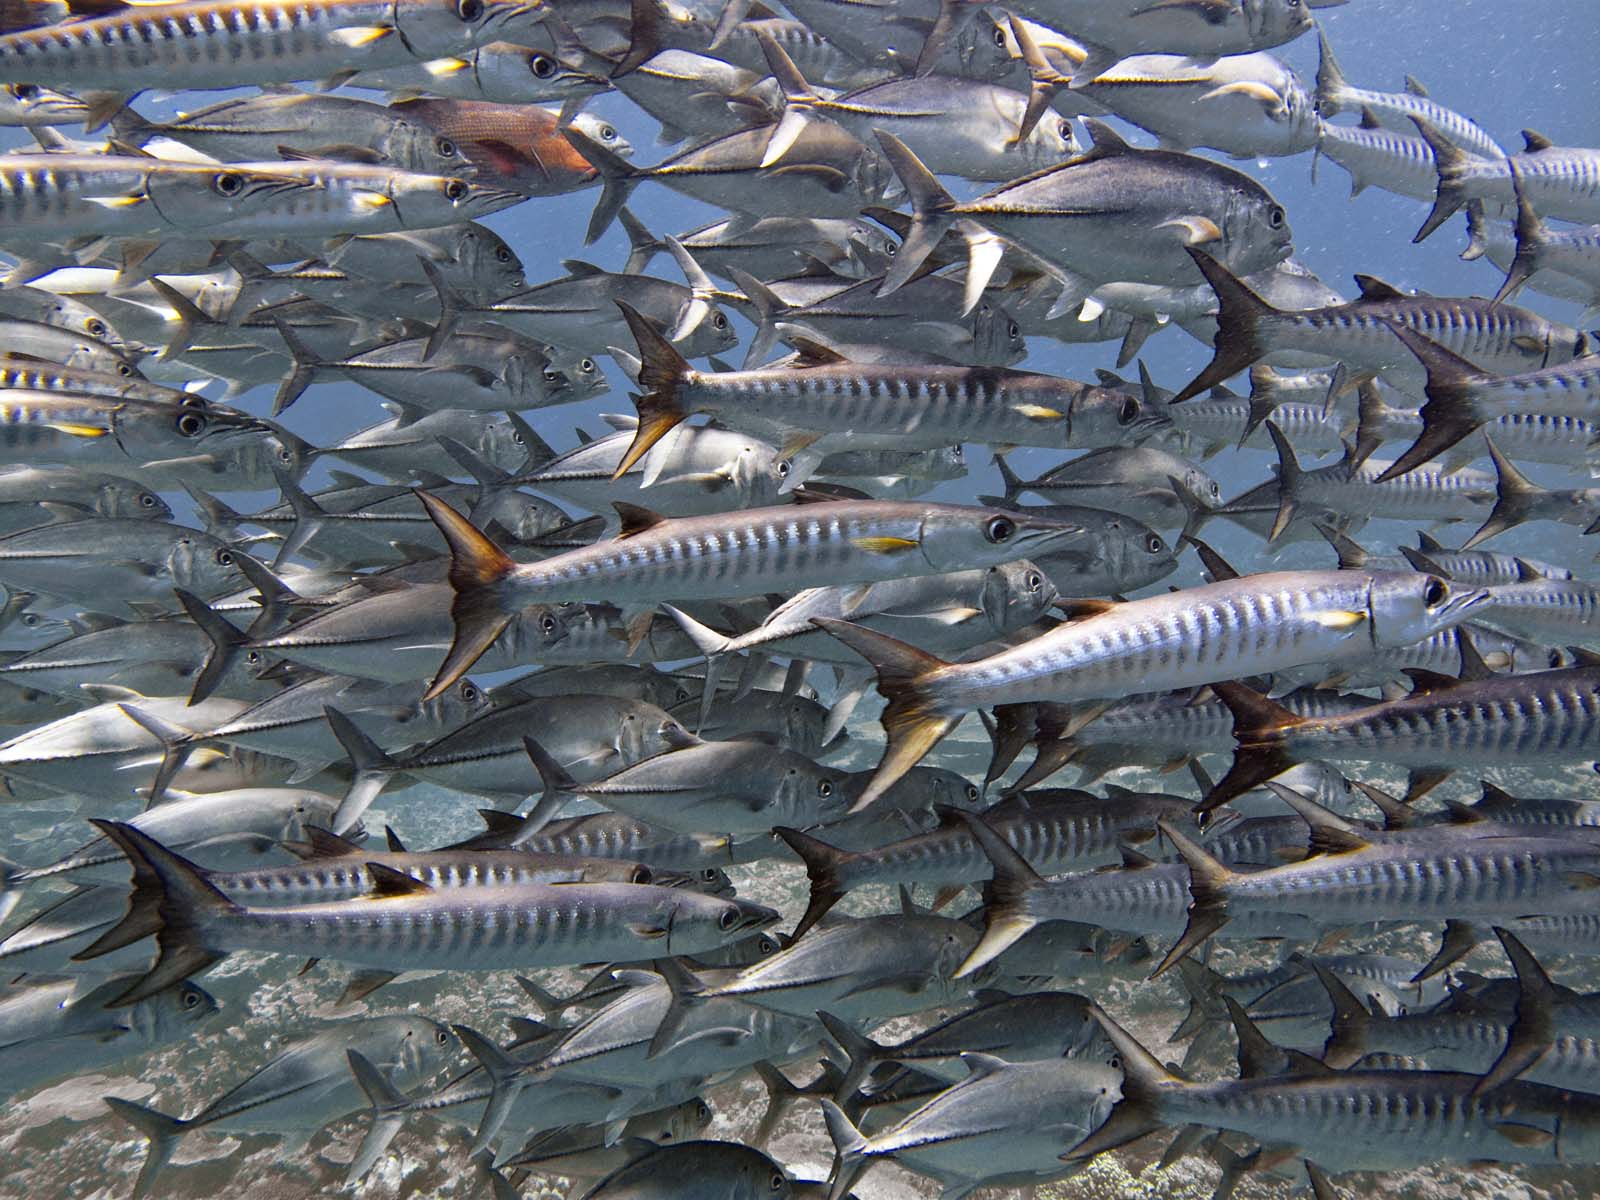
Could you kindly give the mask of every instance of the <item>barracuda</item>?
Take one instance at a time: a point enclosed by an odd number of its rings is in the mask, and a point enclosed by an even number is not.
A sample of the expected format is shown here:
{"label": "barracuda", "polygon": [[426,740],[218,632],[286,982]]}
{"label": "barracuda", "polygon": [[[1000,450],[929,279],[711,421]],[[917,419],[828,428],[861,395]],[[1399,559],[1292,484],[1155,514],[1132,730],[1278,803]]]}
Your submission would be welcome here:
{"label": "barracuda", "polygon": [[377,863],[368,864],[374,891],[365,899],[258,908],[237,905],[205,880],[194,866],[126,824],[98,820],[95,825],[124,848],[145,886],[154,890],[161,956],[152,971],[117,999],[119,1004],[131,1004],[244,948],[328,958],[392,970],[432,967],[476,971],[578,963],[598,957],[623,961],[708,950],[776,922],[780,914],[761,906],[653,884],[618,883],[510,883],[478,888],[435,888]]}
{"label": "barracuda", "polygon": [[1365,657],[1375,649],[1406,645],[1466,619],[1487,600],[1483,589],[1459,589],[1434,575],[1354,572],[1279,572],[1240,577],[1171,594],[1121,603],[1098,601],[1079,602],[1084,617],[985,659],[953,665],[888,636],[844,622],[821,619],[818,624],[867,658],[878,673],[878,689],[888,703],[881,718],[889,740],[876,777],[861,804],[869,803],[959,724],[967,712],[987,705],[1119,697],[1131,693],[1188,687],[1307,664]]}
{"label": "barracuda", "polygon": [[631,505],[615,505],[624,525],[618,539],[533,564],[517,565],[466,519],[427,493],[418,492],[451,548],[456,637],[427,694],[436,695],[469,669],[523,606],[549,600],[596,598],[653,606],[657,601],[752,594],[791,589],[793,584],[865,583],[1010,561],[1081,536],[1077,525],[981,507],[896,502],[831,501],[670,520]]}
{"label": "barracuda", "polygon": [[1544,216],[1585,223],[1600,221],[1600,150],[1582,147],[1558,147],[1540,133],[1523,129],[1524,151],[1491,159],[1466,154],[1427,121],[1413,118],[1415,126],[1433,150],[1437,172],[1436,198],[1432,209],[1412,241],[1423,241],[1463,205],[1475,200],[1512,206],[1518,189]]}
{"label": "barracuda", "polygon": [[156,80],[168,88],[225,88],[336,76],[353,69],[397,65],[456,52],[505,32],[508,24],[537,12],[536,4],[491,0],[278,0],[203,0],[148,9],[133,7],[109,15],[0,35],[0,80],[34,81],[119,92],[140,91]]}
{"label": "barracuda", "polygon": [[1233,712],[1237,745],[1231,770],[1203,802],[1209,809],[1309,758],[1380,762],[1408,768],[1412,773],[1409,799],[1421,794],[1458,769],[1600,760],[1600,666],[1582,665],[1562,669],[1468,681],[1410,671],[1415,686],[1411,694],[1341,715],[1313,718],[1299,717],[1239,683],[1216,684],[1217,694]]}
{"label": "barracuda", "polygon": [[694,413],[707,413],[738,429],[746,419],[798,427],[810,434],[837,432],[867,437],[890,436],[898,449],[931,449],[969,441],[1006,445],[1070,448],[1086,444],[1073,438],[1074,418],[1093,421],[1096,409],[1138,412],[1138,399],[1129,393],[1060,378],[996,367],[878,366],[853,362],[810,339],[801,339],[801,356],[791,368],[720,372],[697,372],[661,333],[627,303],[618,302],[641,351],[641,393],[633,397],[641,419],[633,442],[617,467],[614,478],[627,471],[667,432]]}

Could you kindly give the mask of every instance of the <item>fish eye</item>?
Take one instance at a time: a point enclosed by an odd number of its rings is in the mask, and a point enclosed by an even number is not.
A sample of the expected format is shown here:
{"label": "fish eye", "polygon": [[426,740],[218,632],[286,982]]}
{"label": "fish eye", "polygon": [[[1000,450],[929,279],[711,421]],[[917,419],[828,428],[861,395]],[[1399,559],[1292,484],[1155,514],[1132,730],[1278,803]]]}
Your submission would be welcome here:
{"label": "fish eye", "polygon": [[39,89],[37,85],[25,83],[11,85],[10,90],[17,99],[24,102],[34,100],[39,94]]}
{"label": "fish eye", "polygon": [[538,79],[550,79],[557,73],[557,65],[549,56],[541,54],[534,54],[529,57],[529,67],[532,74]]}
{"label": "fish eye", "polygon": [[739,920],[739,914],[737,909],[729,907],[724,909],[718,920],[719,927],[725,931],[730,931],[737,927]]}
{"label": "fish eye", "polygon": [[1008,337],[1015,340],[1021,336],[1021,332],[1020,327],[1017,322],[1011,321],[1008,325]]}
{"label": "fish eye", "polygon": [[969,802],[974,802],[978,800],[979,796],[979,790],[977,786],[969,782],[966,786],[965,791],[966,797]]}
{"label": "fish eye", "polygon": [[238,195],[244,187],[244,181],[243,176],[235,172],[222,172],[213,177],[212,184],[214,190],[223,197],[232,197]]}
{"label": "fish eye", "polygon": [[495,257],[497,261],[503,264],[510,264],[513,260],[513,256],[511,250],[506,245],[500,245],[495,250]]}
{"label": "fish eye", "polygon": [[652,874],[649,867],[643,864],[638,864],[630,874],[630,882],[636,884],[648,884],[652,882]]}
{"label": "fish eye", "polygon": [[134,373],[132,366],[127,363],[123,362],[117,364],[116,372],[119,376],[126,377],[131,377]]}
{"label": "fish eye", "polygon": [[459,18],[466,22],[476,22],[484,15],[484,6],[481,0],[457,0],[456,11]]}
{"label": "fish eye", "polygon": [[550,614],[546,614],[541,618],[540,625],[541,629],[545,634],[553,633],[556,629],[557,623],[554,617]]}
{"label": "fish eye", "polygon": [[618,135],[616,129],[609,124],[605,124],[600,127],[598,132],[602,141],[612,141],[616,139]]}
{"label": "fish eye", "polygon": [[729,327],[727,319],[722,313],[717,313],[713,319],[713,327],[718,330],[725,330]]}
{"label": "fish eye", "polygon": [[175,425],[177,432],[184,437],[197,437],[206,429],[206,420],[204,416],[191,410],[186,410],[178,415]]}
{"label": "fish eye", "polygon": [[781,1192],[786,1182],[786,1177],[780,1172],[774,1171],[769,1181],[769,1189],[775,1193]]}
{"label": "fish eye", "polygon": [[1444,582],[1436,577],[1430,577],[1423,592],[1423,598],[1426,606],[1432,608],[1443,602],[1446,596],[1446,588]]}
{"label": "fish eye", "polygon": [[991,543],[1002,544],[1008,541],[1014,536],[1016,529],[1015,523],[1009,518],[1002,516],[996,516],[988,521],[984,528],[984,535]]}
{"label": "fish eye", "polygon": [[547,383],[554,384],[560,380],[560,372],[553,368],[547,365],[542,370],[542,375]]}
{"label": "fish eye", "polygon": [[277,455],[280,461],[287,463],[292,462],[294,457],[290,449],[286,446],[280,446]]}
{"label": "fish eye", "polygon": [[252,650],[247,653],[246,658],[247,665],[256,666],[260,664],[261,660],[260,652]]}
{"label": "fish eye", "polygon": [[461,685],[459,692],[460,697],[464,702],[471,703],[475,703],[479,698],[480,694],[478,688],[472,682],[464,681]]}
{"label": "fish eye", "polygon": [[779,460],[776,465],[776,473],[781,478],[785,477],[791,472],[791,465],[788,460]]}
{"label": "fish eye", "polygon": [[1139,402],[1131,396],[1125,399],[1119,409],[1118,418],[1119,424],[1124,425],[1130,424],[1137,418],[1139,411]]}
{"label": "fish eye", "polygon": [[1212,481],[1209,486],[1209,492],[1214,497],[1220,498],[1220,486],[1216,481]]}
{"label": "fish eye", "polygon": [[524,443],[523,435],[517,430],[513,429],[511,434],[514,444],[519,445],[523,445]]}
{"label": "fish eye", "polygon": [[215,552],[215,560],[219,566],[230,567],[234,564],[234,557],[230,550],[223,548]]}
{"label": "fish eye", "polygon": [[581,372],[587,374],[592,373],[597,369],[593,359],[585,357],[579,362],[579,368]]}
{"label": "fish eye", "polygon": [[1280,229],[1284,226],[1286,219],[1286,215],[1284,209],[1280,206],[1274,205],[1269,209],[1268,220],[1270,227],[1274,229]]}
{"label": "fish eye", "polygon": [[435,1031],[434,1037],[436,1044],[442,1047],[448,1045],[449,1039],[449,1035],[441,1029]]}
{"label": "fish eye", "polygon": [[1146,542],[1147,549],[1150,553],[1155,554],[1163,552],[1165,548],[1165,544],[1159,535],[1152,533],[1148,538]]}
{"label": "fish eye", "polygon": [[1004,32],[1000,27],[996,26],[993,35],[993,41],[995,46],[1004,49],[1006,46],[1006,40]]}
{"label": "fish eye", "polygon": [[446,198],[452,202],[461,202],[467,198],[469,191],[468,185],[460,180],[451,180],[445,184],[444,193]]}
{"label": "fish eye", "polygon": [[821,780],[817,786],[817,793],[819,797],[825,799],[829,797],[833,794],[833,788],[832,783],[826,780]]}
{"label": "fish eye", "polygon": [[96,319],[91,319],[86,326],[87,332],[92,336],[98,339],[103,339],[110,331],[103,321]]}
{"label": "fish eye", "polygon": [[1122,1070],[1122,1058],[1118,1055],[1113,1055],[1108,1062],[1113,1070]]}
{"label": "fish eye", "polygon": [[186,989],[183,995],[182,1004],[185,1009],[193,1009],[199,1006],[201,1002],[200,994],[196,990]]}
{"label": "fish eye", "polygon": [[149,508],[155,507],[157,503],[157,498],[152,494],[147,492],[140,495],[138,502],[142,507]]}
{"label": "fish eye", "polygon": [[1043,579],[1041,574],[1037,572],[1031,572],[1026,577],[1025,584],[1029,591],[1038,591],[1043,586]]}
{"label": "fish eye", "polygon": [[1070,120],[1061,120],[1058,124],[1058,135],[1064,142],[1071,143],[1073,139],[1073,132]]}
{"label": "fish eye", "polygon": [[1548,657],[1548,664],[1551,669],[1557,669],[1561,667],[1563,662],[1563,656],[1559,650],[1551,650]]}
{"label": "fish eye", "polygon": [[448,158],[457,156],[458,149],[455,143],[446,137],[440,137],[435,140],[435,149],[440,156]]}
{"label": "fish eye", "polygon": [[695,1112],[696,1118],[703,1122],[708,1122],[712,1117],[711,1111],[706,1103],[699,1101],[696,1105]]}
{"label": "fish eye", "polygon": [[30,628],[36,627],[39,623],[40,619],[39,615],[31,612],[23,614],[21,618],[21,623]]}

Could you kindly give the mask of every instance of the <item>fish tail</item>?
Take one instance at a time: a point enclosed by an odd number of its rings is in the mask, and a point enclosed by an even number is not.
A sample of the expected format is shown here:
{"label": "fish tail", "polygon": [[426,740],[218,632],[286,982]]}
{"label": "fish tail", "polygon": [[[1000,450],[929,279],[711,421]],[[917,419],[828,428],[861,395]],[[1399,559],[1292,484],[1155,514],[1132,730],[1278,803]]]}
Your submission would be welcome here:
{"label": "fish tail", "polygon": [[775,1067],[763,1059],[753,1066],[766,1091],[768,1099],[767,1107],[755,1132],[748,1140],[748,1144],[757,1149],[763,1149],[776,1131],[779,1121],[794,1105],[807,1096],[808,1092],[797,1087]]}
{"label": "fish tail", "polygon": [[[1505,280],[1491,302],[1497,305],[1509,299],[1524,286],[1540,268],[1541,252],[1549,237],[1548,230],[1527,199],[1514,158],[1508,160],[1516,201],[1515,252]],[[1472,214],[1469,205],[1469,229],[1471,225]]]}
{"label": "fish tail", "polygon": [[471,1027],[457,1024],[451,1027],[491,1078],[492,1091],[469,1153],[475,1155],[487,1150],[510,1115],[513,1105],[526,1086],[526,1080],[522,1065],[512,1059],[496,1044]]}
{"label": "fish tail", "polygon": [[160,743],[164,754],[147,793],[146,809],[155,806],[201,740],[194,733],[169,724],[132,704],[118,704],[120,712]]}
{"label": "fish tail", "polygon": [[616,481],[636,464],[660,438],[690,416],[680,402],[683,383],[693,373],[690,364],[665,335],[628,303],[618,300],[617,304],[636,341],[640,357],[639,384],[642,391],[633,397],[639,420],[633,439],[611,476]]}
{"label": "fish tail", "polygon": [[1514,970],[1519,988],[1514,1022],[1508,1032],[1507,1043],[1501,1055],[1473,1089],[1474,1094],[1482,1094],[1522,1075],[1538,1063],[1552,1047],[1557,1035],[1554,984],[1534,956],[1515,934],[1496,926],[1494,933],[1501,943]]}
{"label": "fish tail", "polygon": [[353,829],[387,783],[399,769],[398,764],[345,714],[332,706],[324,706],[323,714],[334,736],[350,760],[353,770],[352,781],[330,822],[331,832],[342,835]]}
{"label": "fish tail", "polygon": [[653,969],[662,977],[668,988],[671,997],[668,1008],[658,1024],[647,1051],[647,1059],[653,1059],[668,1052],[681,1043],[681,1034],[691,1009],[701,1004],[707,988],[705,982],[678,959],[662,958],[652,962]]}
{"label": "fish tail", "polygon": [[1471,158],[1428,121],[1414,116],[1410,119],[1433,153],[1436,172],[1436,194],[1432,208],[1413,239],[1413,243],[1421,243],[1462,207],[1466,200],[1464,189],[1464,174]]}
{"label": "fish tail", "polygon": [[1314,97],[1317,114],[1325,118],[1335,116],[1340,110],[1340,94],[1347,90],[1348,84],[1326,35],[1319,30],[1318,35],[1319,60],[1315,80]]}
{"label": "fish tail", "polygon": [[1188,866],[1190,875],[1189,888],[1191,900],[1186,928],[1150,977],[1158,977],[1201,945],[1231,920],[1227,910],[1227,892],[1235,874],[1208,852],[1168,822],[1158,821],[1158,828],[1171,843]]}
{"label": "fish tail", "polygon": [[618,218],[629,240],[630,255],[623,269],[623,274],[643,274],[655,256],[666,249],[665,243],[651,234],[648,228],[626,207],[619,209]]}
{"label": "fish tail", "polygon": [[838,1102],[844,1103],[852,1096],[876,1065],[892,1057],[892,1051],[856,1031],[851,1025],[830,1013],[819,1011],[816,1016],[829,1035],[844,1052],[848,1060],[848,1067],[835,1093]]}
{"label": "fish tail", "polygon": [[663,8],[656,0],[631,0],[629,45],[625,55],[611,68],[610,77],[614,79],[630,73],[665,48],[668,43],[665,31]]}
{"label": "fish tail", "polygon": [[509,625],[514,614],[506,608],[500,586],[516,565],[486,535],[449,505],[419,488],[415,493],[444,538],[452,556],[448,577],[455,594],[451,610],[454,632],[452,644],[422,699],[434,699],[462,677]]}
{"label": "fish tail", "polygon": [[959,724],[964,714],[939,712],[925,687],[926,676],[948,665],[943,660],[889,636],[850,622],[814,617],[813,623],[868,660],[876,672],[878,690],[888,703],[880,718],[887,737],[886,749],[873,778],[850,810],[851,814],[868,808]]}
{"label": "fish tail", "polygon": [[178,357],[192,346],[195,329],[206,326],[214,326],[220,323],[202,310],[186,296],[164,280],[152,275],[147,281],[152,287],[172,309],[177,319],[177,328],[157,356],[157,361],[167,361]]}
{"label": "fish tail", "polygon": [[1223,681],[1211,685],[1216,696],[1231,712],[1236,743],[1233,763],[1229,771],[1201,802],[1196,812],[1209,812],[1256,786],[1290,769],[1297,760],[1282,744],[1282,732],[1304,723],[1304,719],[1260,693],[1236,681]]}
{"label": "fish tail", "polygon": [[418,262],[435,291],[439,304],[439,316],[425,344],[422,359],[423,363],[431,360],[449,340],[459,324],[462,310],[462,299],[451,285],[437,264],[422,256],[418,256]]}
{"label": "fish tail", "polygon": [[992,866],[992,876],[983,889],[985,929],[981,938],[955,972],[954,978],[965,978],[987,965],[1038,924],[1040,919],[1031,911],[1033,898],[1045,882],[1012,846],[978,817],[964,813],[965,823]]}
{"label": "fish tail", "polygon": [[876,135],[884,154],[907,192],[912,204],[911,223],[878,292],[879,297],[890,294],[909,282],[946,233],[953,221],[956,202],[920,160],[901,140],[879,129]]}
{"label": "fish tail", "polygon": [[853,1187],[868,1164],[868,1141],[843,1110],[832,1099],[822,1098],[821,1103],[828,1133],[835,1147],[834,1163],[830,1178],[829,1200],[841,1200]]}
{"label": "fish tail", "polygon": [[755,313],[756,333],[746,354],[743,365],[747,369],[763,361],[771,351],[777,339],[777,324],[790,306],[764,283],[738,268],[730,268],[728,272]]}
{"label": "fish tail", "polygon": [[1265,301],[1212,256],[1193,247],[1184,248],[1212,288],[1219,304],[1212,362],[1169,402],[1181,403],[1201,394],[1254,364],[1266,353],[1258,328],[1263,320],[1278,315],[1279,311]]}
{"label": "fish tail", "polygon": [[1004,493],[1001,506],[1012,506],[1027,489],[1026,483],[1014,472],[1003,454],[995,454],[994,463],[1002,478]]}
{"label": "fish tail", "polygon": [[206,944],[206,925],[212,918],[235,911],[237,906],[208,881],[200,868],[160,844],[130,824],[94,818],[91,823],[120,848],[134,868],[129,910],[123,921],[73,957],[79,961],[96,957],[154,932],[160,953],[152,969],[107,1005],[124,1008],[206,969],[227,955]]}
{"label": "fish tail", "polygon": [[292,365],[280,384],[273,401],[272,416],[276,417],[293,404],[316,379],[319,372],[325,365],[322,359],[310,348],[289,323],[275,314],[272,320],[292,359]]}
{"label": "fish tail", "polygon": [[1488,377],[1477,366],[1431,339],[1416,333],[1396,322],[1389,322],[1390,331],[1419,360],[1427,375],[1425,390],[1427,401],[1418,411],[1424,423],[1423,431],[1406,451],[1376,478],[1380,484],[1426,463],[1457,444],[1483,426],[1489,418],[1472,396],[1471,388]]}
{"label": "fish tail", "polygon": [[1294,520],[1297,507],[1296,496],[1303,473],[1292,445],[1277,423],[1269,420],[1266,424],[1266,428],[1275,448],[1278,459],[1278,479],[1279,507],[1267,539],[1269,545],[1276,543]]}
{"label": "fish tail", "polygon": [[187,482],[184,486],[194,503],[207,532],[227,540],[236,535],[238,527],[244,523],[244,517],[225,502]]}
{"label": "fish tail", "polygon": [[1348,451],[1347,460],[1352,471],[1363,463],[1387,440],[1389,426],[1394,411],[1385,401],[1375,380],[1367,380],[1358,386],[1357,424],[1355,441]]}
{"label": "fish tail", "polygon": [[1186,958],[1176,965],[1182,986],[1188,997],[1188,1008],[1184,1018],[1168,1038],[1168,1042],[1178,1042],[1194,1036],[1204,1029],[1228,1018],[1221,977],[1207,966],[1191,958]]}
{"label": "fish tail", "polygon": [[1011,140],[1012,146],[1023,142],[1038,124],[1057,92],[1070,85],[1071,79],[1057,70],[1040,49],[1023,23],[1013,15],[1008,17],[1009,26],[1026,66],[1030,80],[1030,92],[1018,130]]}
{"label": "fish tail", "polygon": [[523,737],[524,748],[539,777],[542,788],[539,800],[522,821],[512,841],[513,846],[537,833],[552,820],[562,807],[577,795],[577,782],[531,737]]}
{"label": "fish tail", "polygon": [[785,103],[783,114],[769,137],[760,165],[764,169],[781,161],[810,122],[818,97],[794,62],[782,47],[765,32],[758,32],[757,38],[773,76],[782,91]]}
{"label": "fish tail", "polygon": [[1330,1068],[1343,1069],[1352,1065],[1369,1052],[1375,1018],[1345,983],[1335,974],[1313,959],[1310,964],[1332,1004],[1330,1035],[1324,1047],[1323,1059]]}
{"label": "fish tail", "polygon": [[131,1125],[148,1139],[148,1148],[132,1193],[132,1200],[140,1200],[151,1193],[151,1189],[157,1175],[170,1159],[187,1127],[183,1120],[119,1097],[107,1096],[102,1099],[112,1113]]}
{"label": "fish tail", "polygon": [[248,644],[249,638],[228,621],[216,613],[199,597],[181,588],[175,588],[174,593],[187,614],[209,641],[210,647],[192,688],[189,703],[195,705],[210,696],[237,657],[239,650]]}
{"label": "fish tail", "polygon": [[1497,501],[1488,518],[1462,545],[1461,550],[1468,550],[1528,519],[1545,489],[1532,482],[1511,463],[1486,435],[1485,440],[1497,472]]}
{"label": "fish tail", "polygon": [[384,1153],[403,1124],[410,1102],[379,1068],[357,1050],[348,1049],[347,1061],[370,1106],[369,1125],[358,1148],[347,1169],[344,1186],[349,1188],[363,1177]]}
{"label": "fish tail", "polygon": [[[705,658],[709,660],[727,652],[732,640],[672,605],[663,603],[661,607],[678,625]],[[708,687],[707,691],[714,690]]]}
{"label": "fish tail", "polygon": [[1103,1124],[1060,1157],[1066,1162],[1084,1162],[1106,1151],[1115,1149],[1165,1127],[1160,1115],[1160,1105],[1163,1094],[1190,1086],[1161,1063],[1140,1043],[1096,1005],[1090,1005],[1090,1011],[1120,1056],[1124,1075],[1120,1098]]}
{"label": "fish tail", "polygon": [[560,130],[575,150],[599,172],[602,182],[602,190],[586,230],[585,245],[594,243],[609,227],[627,201],[633,190],[647,173],[569,124]]}
{"label": "fish tail", "polygon": [[797,939],[820,921],[827,913],[849,890],[840,877],[840,868],[858,856],[793,828],[777,826],[773,830],[804,862],[810,886],[808,905],[791,936]]}

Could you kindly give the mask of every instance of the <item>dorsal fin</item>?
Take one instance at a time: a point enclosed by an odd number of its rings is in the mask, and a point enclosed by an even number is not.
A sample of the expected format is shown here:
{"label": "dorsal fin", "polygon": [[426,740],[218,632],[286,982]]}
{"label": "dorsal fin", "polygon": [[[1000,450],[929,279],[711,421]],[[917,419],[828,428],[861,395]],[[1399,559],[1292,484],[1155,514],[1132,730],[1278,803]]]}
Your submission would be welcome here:
{"label": "dorsal fin", "polygon": [[1360,298],[1364,300],[1377,301],[1409,298],[1406,293],[1378,277],[1366,274],[1358,274],[1353,277],[1361,293]]}
{"label": "dorsal fin", "polygon": [[621,520],[621,527],[617,537],[621,539],[635,536],[648,530],[663,522],[665,518],[660,514],[643,507],[615,500],[612,505]]}
{"label": "dorsal fin", "polygon": [[1442,673],[1420,668],[1404,668],[1403,673],[1412,681],[1412,695],[1424,695],[1458,686],[1460,682],[1458,678]]}
{"label": "dorsal fin", "polygon": [[305,827],[305,840],[302,844],[310,852],[303,857],[312,858],[341,857],[361,853],[362,849],[358,844],[319,826],[309,825]]}
{"label": "dorsal fin", "polygon": [[1361,110],[1361,118],[1359,124],[1359,128],[1370,130],[1380,128],[1381,124],[1377,117],[1370,107],[1363,106]]}
{"label": "dorsal fin", "polygon": [[1549,137],[1531,129],[1523,129],[1521,132],[1524,142],[1525,153],[1536,153],[1550,149],[1555,145]]}
{"label": "dorsal fin", "polygon": [[430,894],[433,890],[430,886],[402,872],[375,862],[369,862],[365,864],[373,885],[372,898],[390,898],[404,896]]}
{"label": "dorsal fin", "polygon": [[847,358],[822,343],[806,337],[790,335],[787,340],[799,355],[794,366],[805,367],[827,365],[848,362]]}
{"label": "dorsal fin", "polygon": [[522,828],[524,822],[517,814],[495,809],[478,809],[479,817],[484,821],[486,832],[490,834],[508,833]]}

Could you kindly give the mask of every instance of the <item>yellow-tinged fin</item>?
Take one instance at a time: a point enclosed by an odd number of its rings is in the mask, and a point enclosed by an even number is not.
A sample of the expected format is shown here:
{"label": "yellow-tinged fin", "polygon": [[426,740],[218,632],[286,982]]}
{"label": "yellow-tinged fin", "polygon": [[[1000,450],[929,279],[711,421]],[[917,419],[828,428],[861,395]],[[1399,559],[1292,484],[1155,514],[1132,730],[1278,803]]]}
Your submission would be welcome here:
{"label": "yellow-tinged fin", "polygon": [[1313,614],[1312,620],[1324,627],[1330,629],[1347,629],[1357,625],[1367,620],[1368,614],[1362,611],[1350,610],[1332,610]]}
{"label": "yellow-tinged fin", "polygon": [[1174,229],[1182,231],[1184,244],[1190,246],[1197,246],[1221,241],[1223,237],[1222,231],[1213,220],[1203,215],[1187,215],[1171,219],[1158,225],[1158,229]]}
{"label": "yellow-tinged fin", "polygon": [[95,439],[109,435],[112,431],[105,427],[73,422],[53,422],[48,424],[48,428],[76,437],[90,439]]}
{"label": "yellow-tinged fin", "polygon": [[663,938],[667,936],[668,930],[665,926],[657,924],[646,924],[642,922],[635,922],[628,926],[631,933],[643,939],[652,940]]}
{"label": "yellow-tinged fin", "polygon": [[1550,1146],[1555,1141],[1555,1135],[1550,1131],[1533,1126],[1514,1122],[1499,1122],[1492,1126],[1496,1132],[1519,1148],[1541,1148]]}
{"label": "yellow-tinged fin", "polygon": [[1259,101],[1264,105],[1279,111],[1285,107],[1284,100],[1280,94],[1268,85],[1258,80],[1239,80],[1216,87],[1199,97],[1199,102],[1227,95],[1243,95]]}
{"label": "yellow-tinged fin", "polygon": [[1060,419],[1065,415],[1060,410],[1046,406],[1029,403],[1018,403],[1010,406],[1012,410],[1022,416],[1036,420],[1051,420]]}
{"label": "yellow-tinged fin", "polygon": [[632,396],[639,417],[634,438],[613,472],[612,480],[620,479],[667,433],[691,414],[681,405],[681,389],[692,371],[687,361],[667,337],[636,309],[624,301],[617,301],[617,305],[636,342],[640,360],[639,382],[643,392]]}
{"label": "yellow-tinged fin", "polygon": [[954,978],[966,978],[991,962],[1039,923],[1038,918],[1028,909],[1031,896],[1044,886],[1044,881],[1014,847],[977,816],[961,813],[961,818],[991,864],[991,879],[984,887],[984,909],[985,929],[981,938],[955,972]]}
{"label": "yellow-tinged fin", "polygon": [[427,884],[405,873],[376,862],[369,862],[365,865],[372,884],[371,899],[384,899],[406,896],[431,894],[434,889]]}
{"label": "yellow-tinged fin", "polygon": [[331,40],[348,48],[357,48],[370,45],[398,32],[394,26],[356,26],[334,30],[329,35]]}
{"label": "yellow-tinged fin", "polygon": [[927,677],[948,665],[942,659],[888,636],[853,623],[826,618],[813,618],[813,623],[865,658],[877,674],[877,690],[888,701],[880,719],[886,733],[886,749],[873,778],[850,810],[857,813],[871,805],[958,725],[965,714],[937,712],[934,699],[926,690]]}
{"label": "yellow-tinged fin", "polygon": [[457,681],[494,641],[510,622],[512,614],[505,610],[497,587],[514,569],[515,563],[463,515],[431,494],[418,489],[414,492],[445,540],[452,556],[448,578],[455,592],[451,613],[454,626],[453,643],[423,699],[434,699]]}
{"label": "yellow-tinged fin", "polygon": [[94,196],[84,197],[85,202],[98,205],[108,209],[118,209],[134,207],[147,201],[148,197],[144,193],[132,195],[106,196]]}
{"label": "yellow-tinged fin", "polygon": [[467,60],[457,57],[449,57],[429,61],[423,65],[423,70],[433,78],[443,78],[451,76],[469,68],[471,64]]}
{"label": "yellow-tinged fin", "polygon": [[376,211],[392,205],[393,201],[390,197],[382,193],[363,190],[352,192],[351,202],[354,207],[363,208]]}
{"label": "yellow-tinged fin", "polygon": [[919,540],[885,535],[859,537],[850,539],[852,545],[868,553],[881,554],[896,554],[918,548],[921,544]]}

